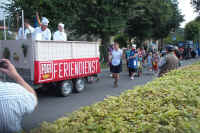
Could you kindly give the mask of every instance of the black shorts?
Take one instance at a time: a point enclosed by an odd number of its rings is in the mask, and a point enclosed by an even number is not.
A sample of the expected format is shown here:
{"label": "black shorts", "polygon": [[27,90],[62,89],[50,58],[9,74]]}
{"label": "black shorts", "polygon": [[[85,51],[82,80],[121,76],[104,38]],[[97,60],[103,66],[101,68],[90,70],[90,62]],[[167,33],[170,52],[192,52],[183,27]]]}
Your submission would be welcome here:
{"label": "black shorts", "polygon": [[109,62],[110,72],[112,72],[112,64],[110,63]]}
{"label": "black shorts", "polygon": [[134,72],[133,73],[137,72],[137,69],[133,68],[129,68],[130,72]]}
{"label": "black shorts", "polygon": [[112,64],[112,73],[120,73],[121,71],[121,65],[113,66]]}

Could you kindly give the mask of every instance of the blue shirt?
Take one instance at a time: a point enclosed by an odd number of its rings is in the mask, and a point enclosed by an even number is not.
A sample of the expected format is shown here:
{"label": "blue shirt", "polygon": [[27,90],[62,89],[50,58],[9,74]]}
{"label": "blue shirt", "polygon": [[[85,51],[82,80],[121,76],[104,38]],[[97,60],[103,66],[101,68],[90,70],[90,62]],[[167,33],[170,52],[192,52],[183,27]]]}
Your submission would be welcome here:
{"label": "blue shirt", "polygon": [[26,90],[25,88],[18,84],[14,83],[2,82],[0,80],[0,133],[14,133],[18,132],[22,129],[21,127],[21,123],[24,116],[33,112],[37,104],[37,100],[35,96],[31,93]]}
{"label": "blue shirt", "polygon": [[[138,55],[134,58],[129,59],[129,62],[128,67],[131,68],[137,69],[138,67]],[[137,53],[135,51],[131,50],[130,55],[131,56],[133,56]]]}
{"label": "blue shirt", "polygon": [[127,60],[130,56],[131,50],[126,50],[126,58]]}

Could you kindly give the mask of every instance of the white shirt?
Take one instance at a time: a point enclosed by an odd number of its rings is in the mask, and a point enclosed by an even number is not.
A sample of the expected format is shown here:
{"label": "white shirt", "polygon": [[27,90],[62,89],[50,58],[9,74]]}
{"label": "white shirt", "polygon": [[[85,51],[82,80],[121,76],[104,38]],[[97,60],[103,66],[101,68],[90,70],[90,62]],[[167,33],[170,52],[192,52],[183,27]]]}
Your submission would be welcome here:
{"label": "white shirt", "polygon": [[0,133],[15,133],[20,131],[21,129],[21,123],[24,116],[33,112],[37,104],[37,100],[35,96],[31,93],[26,90],[25,88],[18,84],[14,83],[2,82],[0,80]]}
{"label": "white shirt", "polygon": [[118,49],[117,51],[115,50],[112,51],[112,64],[113,66],[117,66],[120,65],[122,54],[122,50]]}
{"label": "white shirt", "polygon": [[33,39],[38,40],[43,40],[41,41],[46,40],[51,40],[51,32],[48,28],[44,31],[42,31],[41,27],[37,27],[36,29],[35,27],[35,33],[34,31]]}
{"label": "white shirt", "polygon": [[64,32],[56,31],[53,36],[53,40],[58,41],[67,41],[67,34]]}
{"label": "white shirt", "polygon": [[28,39],[28,34],[32,34],[35,30],[32,26],[29,26],[29,28],[25,28],[24,33],[24,37],[23,34],[23,29],[21,26],[20,29],[18,31],[17,40],[22,39]]}

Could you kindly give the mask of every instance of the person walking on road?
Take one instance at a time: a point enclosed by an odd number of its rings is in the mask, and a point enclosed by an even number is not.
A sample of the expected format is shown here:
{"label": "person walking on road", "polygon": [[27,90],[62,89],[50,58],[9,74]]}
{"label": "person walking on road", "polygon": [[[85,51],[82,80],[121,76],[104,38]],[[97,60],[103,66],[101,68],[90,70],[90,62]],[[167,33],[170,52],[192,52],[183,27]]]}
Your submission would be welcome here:
{"label": "person walking on road", "polygon": [[8,77],[12,78],[17,83],[3,82],[0,81],[0,133],[19,133],[22,128],[21,127],[21,123],[24,116],[33,112],[37,105],[37,97],[35,92],[30,85],[27,84],[23,79],[17,72],[15,68],[10,62],[9,60],[5,59],[0,59],[0,72],[1,72],[5,73]]}
{"label": "person walking on road", "polygon": [[175,49],[174,46],[170,45],[169,44],[166,48],[167,52],[167,55],[163,58],[162,59],[159,67],[160,69],[159,75],[158,76],[160,77],[172,70],[177,69],[179,64],[179,60],[174,53]]}
{"label": "person walking on road", "polygon": [[130,53],[129,62],[129,67],[131,74],[130,79],[133,80],[134,80],[134,77],[136,74],[138,66],[138,57],[136,49],[136,45],[132,45],[132,49]]}
{"label": "person walking on road", "polygon": [[153,63],[152,62],[153,66],[153,70],[155,74],[157,74],[159,67],[158,69],[159,60],[160,62],[160,57],[158,52],[157,52],[155,53],[154,53],[152,61]]}
{"label": "person walking on road", "polygon": [[114,48],[112,52],[112,56],[111,60],[112,66],[112,75],[114,79],[114,87],[117,88],[118,86],[119,74],[121,71],[121,65],[122,53],[123,55],[122,50],[119,49],[119,45],[118,42],[115,42],[114,44]]}
{"label": "person walking on road", "polygon": [[114,45],[112,44],[111,44],[108,49],[108,63],[110,72],[109,75],[111,77],[113,77],[112,72],[112,53]]}
{"label": "person walking on road", "polygon": [[131,46],[129,45],[125,53],[126,63],[127,63],[127,67],[129,74],[129,78],[131,76],[131,72],[128,66],[129,62],[129,59],[131,51]]}
{"label": "person walking on road", "polygon": [[152,58],[153,60],[152,52],[149,52],[147,58],[147,64],[149,71],[152,71],[152,66],[153,68],[152,63]]}

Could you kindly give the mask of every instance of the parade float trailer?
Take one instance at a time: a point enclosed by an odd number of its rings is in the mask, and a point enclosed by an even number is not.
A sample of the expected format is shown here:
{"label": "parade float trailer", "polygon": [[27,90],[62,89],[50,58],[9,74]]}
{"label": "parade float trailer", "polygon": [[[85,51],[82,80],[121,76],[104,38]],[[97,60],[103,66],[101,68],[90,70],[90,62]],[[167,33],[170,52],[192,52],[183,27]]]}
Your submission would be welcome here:
{"label": "parade float trailer", "polygon": [[[2,40],[0,43],[0,58],[6,58],[10,60],[15,66],[22,77],[30,84],[35,86],[46,85],[54,84],[59,91],[62,96],[66,96],[70,94],[73,90],[77,92],[83,91],[85,87],[85,81],[89,78],[100,73],[99,52],[99,45],[97,42],[71,41],[64,42],[58,41],[43,41],[21,40]],[[4,79],[9,80],[4,74]]]}

